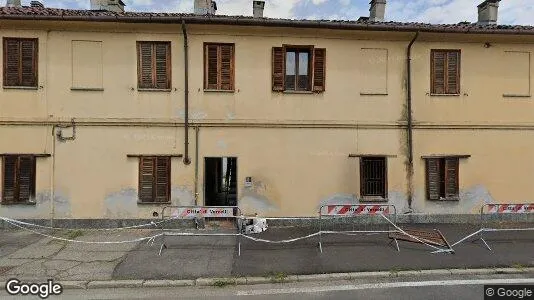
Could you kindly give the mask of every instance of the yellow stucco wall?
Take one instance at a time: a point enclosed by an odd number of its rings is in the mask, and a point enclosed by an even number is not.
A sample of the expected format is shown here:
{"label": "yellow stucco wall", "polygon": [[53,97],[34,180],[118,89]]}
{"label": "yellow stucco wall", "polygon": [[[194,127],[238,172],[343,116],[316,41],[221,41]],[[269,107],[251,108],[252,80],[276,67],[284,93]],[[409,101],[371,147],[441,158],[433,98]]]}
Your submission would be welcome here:
{"label": "yellow stucco wall", "polygon": [[[190,86],[190,116],[193,126],[199,126],[198,204],[204,203],[204,157],[238,156],[238,203],[245,212],[269,216],[312,216],[323,203],[356,203],[359,199],[359,161],[348,154],[388,154],[388,198],[401,212],[408,209],[408,183],[405,164],[407,151],[405,121],[406,46],[414,34],[299,29],[249,28],[191,25],[189,29]],[[53,153],[52,125],[74,119],[77,125],[76,141],[56,142],[54,176],[55,205],[49,204],[53,158],[38,158],[36,207],[0,206],[0,214],[20,218],[62,218],[149,218],[160,206],[137,204],[137,158],[127,158],[126,154],[184,154],[184,59],[182,28],[177,25],[110,24],[9,22],[1,21],[1,37],[39,37],[39,88],[35,90],[0,89],[0,153]],[[532,158],[533,103],[531,97],[503,97],[509,89],[525,90],[526,84],[532,85],[532,64],[516,72],[508,65],[525,59],[506,56],[508,52],[531,54],[534,49],[532,37],[445,35],[422,34],[413,49],[413,88],[414,144],[413,211],[424,213],[472,213],[485,202],[519,202],[531,200],[532,189],[529,183],[534,165]],[[282,44],[313,45],[327,49],[326,92],[319,94],[271,93],[271,48]],[[137,92],[136,41],[170,41],[172,49],[172,90],[168,92]],[[468,154],[472,156],[460,162],[460,202],[436,203],[425,200],[424,154]],[[203,92],[203,42],[235,43],[235,93]],[[461,96],[430,96],[430,49],[462,49]],[[194,163],[186,166],[180,158],[172,158],[172,204],[190,205],[195,203],[195,131],[191,128],[189,150]],[[73,71],[84,63],[72,59],[79,40],[101,44],[101,66],[73,78]],[[101,80],[103,91],[71,91],[79,80],[95,85]],[[244,181],[247,176],[253,177],[253,188],[245,188]],[[529,75],[528,79],[502,81],[506,78]],[[387,95],[361,95],[374,91],[383,94]],[[93,80],[101,72],[102,78]]]}

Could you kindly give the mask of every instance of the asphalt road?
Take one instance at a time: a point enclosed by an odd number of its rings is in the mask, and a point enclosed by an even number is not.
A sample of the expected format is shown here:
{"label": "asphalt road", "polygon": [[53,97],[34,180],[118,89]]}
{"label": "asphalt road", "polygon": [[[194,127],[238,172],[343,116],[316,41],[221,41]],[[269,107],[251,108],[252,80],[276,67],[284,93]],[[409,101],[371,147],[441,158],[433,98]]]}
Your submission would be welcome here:
{"label": "asphalt road", "polygon": [[[469,300],[484,299],[484,284],[529,284],[534,291],[534,276],[530,275],[485,276],[431,277],[364,279],[356,281],[344,281],[313,283],[279,284],[246,286],[206,287],[172,288],[112,289],[78,290],[67,290],[60,296],[49,299],[148,299],[249,299],[260,300],[283,299],[410,299],[416,300],[441,299],[464,299]],[[0,298],[5,298],[5,292],[0,292]]]}

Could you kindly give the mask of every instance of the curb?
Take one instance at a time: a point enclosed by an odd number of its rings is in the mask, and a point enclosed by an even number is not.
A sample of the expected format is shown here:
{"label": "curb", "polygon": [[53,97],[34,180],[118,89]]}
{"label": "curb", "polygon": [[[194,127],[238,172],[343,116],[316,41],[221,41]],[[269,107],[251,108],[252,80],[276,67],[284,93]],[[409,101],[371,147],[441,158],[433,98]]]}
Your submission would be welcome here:
{"label": "curb", "polygon": [[534,267],[520,269],[514,268],[470,269],[444,269],[412,271],[402,271],[362,272],[342,273],[303,275],[293,275],[273,278],[265,277],[212,278],[199,278],[195,280],[121,280],[99,281],[69,281],[57,282],[63,285],[64,289],[89,289],[112,288],[170,287],[213,286],[222,287],[226,286],[245,285],[306,282],[322,282],[336,280],[353,280],[369,278],[383,278],[417,276],[439,276],[462,275],[490,275],[513,274],[525,274],[534,273]]}

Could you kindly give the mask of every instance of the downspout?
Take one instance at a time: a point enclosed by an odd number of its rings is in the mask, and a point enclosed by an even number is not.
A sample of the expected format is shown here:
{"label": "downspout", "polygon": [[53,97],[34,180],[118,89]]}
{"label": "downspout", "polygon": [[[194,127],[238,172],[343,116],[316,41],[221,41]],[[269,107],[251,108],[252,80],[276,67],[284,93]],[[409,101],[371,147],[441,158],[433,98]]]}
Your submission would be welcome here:
{"label": "downspout", "polygon": [[408,198],[409,210],[412,211],[413,193],[413,132],[413,127],[412,104],[412,94],[411,71],[411,59],[412,47],[419,35],[419,30],[410,42],[407,49],[407,113],[407,132],[408,154]]}
{"label": "downspout", "polygon": [[189,86],[188,82],[189,72],[188,49],[188,39],[185,21],[182,20],[182,28],[184,39],[184,97],[185,105],[184,110],[185,108],[184,125],[185,130],[184,145],[184,157],[183,161],[185,165],[190,165],[191,161],[189,155]]}
{"label": "downspout", "polygon": [[196,125],[195,130],[195,173],[194,188],[195,206],[198,206],[198,195],[199,197],[198,186],[199,166],[199,135],[200,127]]}
{"label": "downspout", "polygon": [[52,161],[51,171],[50,182],[50,227],[54,227],[55,205],[55,200],[54,202],[55,194],[55,178],[56,146],[56,138],[55,133],[56,129],[56,125],[53,125],[52,128],[52,151],[51,155]]}

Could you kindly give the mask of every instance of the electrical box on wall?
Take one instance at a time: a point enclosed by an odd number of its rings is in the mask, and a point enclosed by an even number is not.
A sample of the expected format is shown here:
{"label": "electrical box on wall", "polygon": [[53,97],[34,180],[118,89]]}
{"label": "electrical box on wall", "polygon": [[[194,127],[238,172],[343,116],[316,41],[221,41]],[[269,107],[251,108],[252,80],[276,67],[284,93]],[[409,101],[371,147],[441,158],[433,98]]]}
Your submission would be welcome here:
{"label": "electrical box on wall", "polygon": [[245,180],[245,187],[252,187],[253,183],[252,182],[252,177],[246,177]]}

